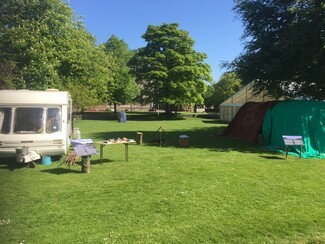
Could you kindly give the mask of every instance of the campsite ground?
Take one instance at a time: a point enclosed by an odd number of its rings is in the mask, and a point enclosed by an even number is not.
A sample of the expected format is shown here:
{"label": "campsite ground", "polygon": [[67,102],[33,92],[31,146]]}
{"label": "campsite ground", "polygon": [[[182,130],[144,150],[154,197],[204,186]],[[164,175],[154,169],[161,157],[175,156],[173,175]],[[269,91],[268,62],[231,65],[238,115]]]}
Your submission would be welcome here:
{"label": "campsite ground", "polygon": [[[115,121],[85,120],[75,121],[75,127],[79,127],[83,138],[92,138],[94,141],[119,137],[136,138],[136,131],[143,132],[144,145],[129,145],[129,162],[124,161],[124,145],[106,146],[104,150],[104,163],[100,164],[99,155],[92,156],[91,174],[80,174],[80,164],[70,168],[64,166],[58,167],[60,161],[55,161],[49,166],[38,164],[35,169],[25,167],[9,170],[4,160],[0,166],[0,206],[0,243],[223,243],[227,242],[244,243],[325,243],[325,193],[325,167],[323,159],[302,159],[292,156],[285,160],[284,155],[266,150],[259,146],[215,136],[215,133],[224,129],[226,125],[214,119],[198,118],[183,118],[165,119],[159,118],[133,119],[124,124]],[[162,134],[166,144],[161,147],[150,142],[159,136],[157,129],[161,126],[167,132]],[[179,148],[178,136],[182,134],[188,135],[190,144],[188,148]]]}

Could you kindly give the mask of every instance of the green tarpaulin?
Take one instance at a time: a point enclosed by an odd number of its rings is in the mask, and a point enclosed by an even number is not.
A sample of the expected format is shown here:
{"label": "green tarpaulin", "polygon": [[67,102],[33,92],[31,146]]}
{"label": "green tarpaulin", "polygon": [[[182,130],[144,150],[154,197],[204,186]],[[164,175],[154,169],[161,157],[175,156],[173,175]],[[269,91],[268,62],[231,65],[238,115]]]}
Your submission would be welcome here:
{"label": "green tarpaulin", "polygon": [[[262,134],[265,145],[269,148],[276,150],[285,150],[285,145],[282,136],[285,135],[294,135],[303,137],[304,145],[302,155],[303,158],[325,158],[325,102],[311,101],[301,101],[295,100],[293,101],[287,101],[279,102],[268,110],[265,115],[262,127]],[[289,148],[292,154],[300,155],[300,146],[290,146]]]}

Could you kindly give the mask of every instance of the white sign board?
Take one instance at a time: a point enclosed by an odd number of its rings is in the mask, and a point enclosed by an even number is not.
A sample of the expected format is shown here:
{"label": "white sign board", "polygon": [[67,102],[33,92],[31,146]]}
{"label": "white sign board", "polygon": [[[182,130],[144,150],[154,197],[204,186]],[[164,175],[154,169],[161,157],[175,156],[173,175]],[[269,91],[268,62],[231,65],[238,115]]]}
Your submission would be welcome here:
{"label": "white sign board", "polygon": [[284,141],[284,142],[286,146],[291,145],[304,145],[302,136],[294,136],[284,135],[282,136]]}
{"label": "white sign board", "polygon": [[288,155],[288,146],[300,146],[300,159],[301,157],[302,151],[303,145],[304,145],[302,136],[294,136],[288,135],[284,135],[282,136],[286,147],[286,159]]}
{"label": "white sign board", "polygon": [[79,139],[77,140],[71,140],[71,144],[73,145],[74,149],[74,150],[78,156],[88,156],[94,154],[98,154],[98,152],[96,148],[91,139]]}

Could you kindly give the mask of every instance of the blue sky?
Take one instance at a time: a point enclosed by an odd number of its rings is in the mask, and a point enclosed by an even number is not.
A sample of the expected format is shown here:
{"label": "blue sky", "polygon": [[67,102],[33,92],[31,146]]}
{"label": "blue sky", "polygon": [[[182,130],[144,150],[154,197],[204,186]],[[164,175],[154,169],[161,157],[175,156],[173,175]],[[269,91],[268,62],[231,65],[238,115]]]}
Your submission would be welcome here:
{"label": "blue sky", "polygon": [[190,36],[195,42],[194,50],[206,53],[208,57],[205,62],[211,66],[213,79],[217,81],[225,70],[220,68],[221,61],[231,61],[242,52],[243,48],[242,42],[240,39],[243,33],[243,27],[241,22],[235,17],[235,13],[232,10],[233,4],[233,0],[70,0],[70,5],[77,15],[82,17],[87,30],[94,35],[99,44],[107,41],[113,34],[122,39],[128,44],[130,49],[137,49],[146,45],[145,41],[140,37],[145,33],[148,25],[160,25],[164,23],[179,23],[179,29],[188,31]]}

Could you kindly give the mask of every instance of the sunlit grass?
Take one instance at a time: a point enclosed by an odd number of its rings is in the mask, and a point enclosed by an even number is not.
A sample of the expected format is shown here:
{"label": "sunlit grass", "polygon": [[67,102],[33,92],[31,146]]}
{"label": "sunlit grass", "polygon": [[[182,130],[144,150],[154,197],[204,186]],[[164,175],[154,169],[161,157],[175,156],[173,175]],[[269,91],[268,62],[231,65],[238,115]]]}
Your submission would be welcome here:
{"label": "sunlit grass", "polygon": [[[109,138],[126,137],[136,139],[136,131],[143,131],[144,145],[129,145],[129,162],[124,161],[124,145],[106,146],[104,150],[104,164],[99,163],[99,155],[92,156],[91,174],[82,174],[80,165],[69,168],[64,166],[58,167],[60,161],[54,161],[51,166],[37,165],[36,169],[21,168],[10,171],[5,164],[0,165],[1,203],[0,222],[0,243],[226,243],[325,243],[325,217],[324,210],[325,194],[324,160],[302,159],[291,156],[285,161],[283,154],[275,154],[256,145],[252,145],[215,136],[215,132],[222,130],[225,125],[209,119],[187,118],[186,120],[140,121],[133,120],[123,124],[112,121],[76,121],[75,126],[81,129],[82,138],[91,138],[95,141]],[[190,148],[179,148],[177,139],[180,134],[187,134],[190,138]],[[164,130],[161,135],[165,140],[165,145],[161,147],[150,142],[159,136],[160,125]]]}

